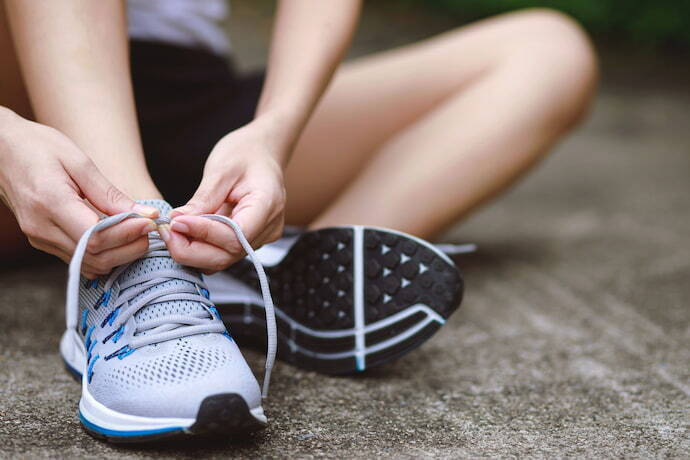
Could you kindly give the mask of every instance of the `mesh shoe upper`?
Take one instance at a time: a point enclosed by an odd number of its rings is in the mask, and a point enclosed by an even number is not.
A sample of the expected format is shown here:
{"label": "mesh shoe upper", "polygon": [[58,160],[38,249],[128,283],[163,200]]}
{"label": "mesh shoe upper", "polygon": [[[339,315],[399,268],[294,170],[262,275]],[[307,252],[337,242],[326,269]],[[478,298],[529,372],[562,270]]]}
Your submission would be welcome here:
{"label": "mesh shoe upper", "polygon": [[[94,283],[82,278],[79,293],[80,314],[77,328],[87,351],[87,382],[89,391],[95,399],[110,409],[129,414],[150,417],[168,417],[195,418],[200,402],[207,396],[222,393],[236,393],[242,395],[251,409],[261,404],[261,393],[257,382],[235,343],[224,328],[218,329],[217,323],[222,324],[215,308],[202,301],[209,295],[203,285],[192,282],[201,276],[193,270],[179,265],[164,251],[159,250],[122,268],[114,283],[107,286],[104,278]],[[149,334],[154,328],[141,330],[141,324],[155,325],[166,330],[180,327],[182,331],[193,330],[184,320],[191,317],[193,323],[213,323],[220,332],[195,333],[130,349],[127,344]],[[131,304],[144,301],[148,298],[154,298],[120,325],[116,320],[118,315]],[[165,217],[171,209],[165,201],[143,201],[143,203],[157,208]],[[118,306],[118,299],[128,298],[133,292],[137,294]],[[149,278],[146,285],[137,281]],[[157,241],[157,235],[152,235],[151,242]]]}
{"label": "mesh shoe upper", "polygon": [[89,389],[94,398],[109,408],[123,413],[148,417],[167,417],[194,418],[203,399],[214,394],[235,393],[243,396],[249,407],[254,408],[260,406],[261,400],[259,385],[235,343],[221,334],[204,334],[143,347],[122,360],[98,361]]}

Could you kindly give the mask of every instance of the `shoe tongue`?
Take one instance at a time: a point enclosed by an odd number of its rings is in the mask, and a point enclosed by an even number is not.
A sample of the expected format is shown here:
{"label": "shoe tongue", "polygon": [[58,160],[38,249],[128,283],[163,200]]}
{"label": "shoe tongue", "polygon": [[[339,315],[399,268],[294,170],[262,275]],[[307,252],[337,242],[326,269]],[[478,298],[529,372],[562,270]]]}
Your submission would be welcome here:
{"label": "shoe tongue", "polygon": [[140,204],[152,207],[160,211],[160,217],[167,217],[172,210],[172,206],[167,202],[163,200],[137,200],[137,203]]}
{"label": "shoe tongue", "polygon": [[[135,315],[136,321],[140,323],[149,320],[172,315],[186,315],[196,312],[208,313],[201,303],[188,301],[168,301],[147,306],[138,311]],[[169,256],[142,258],[132,263],[126,271],[121,275],[121,279],[125,281],[142,275],[160,270],[178,270],[196,274],[199,274],[192,269],[179,265]],[[195,285],[187,281],[174,279],[158,284],[148,289],[133,299],[133,301],[156,290]],[[161,217],[167,217],[172,208],[165,200],[142,200],[137,203],[154,207],[160,211]]]}

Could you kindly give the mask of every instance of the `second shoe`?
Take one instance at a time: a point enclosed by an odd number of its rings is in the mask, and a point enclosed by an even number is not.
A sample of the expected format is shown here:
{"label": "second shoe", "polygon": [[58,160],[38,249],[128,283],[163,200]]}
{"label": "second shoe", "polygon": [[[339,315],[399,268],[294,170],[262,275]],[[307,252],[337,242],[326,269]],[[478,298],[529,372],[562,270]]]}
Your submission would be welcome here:
{"label": "second shoe", "polygon": [[[439,248],[414,236],[391,230],[360,226],[347,226],[300,232],[265,246],[256,252],[266,270],[275,302],[278,327],[278,357],[299,367],[330,374],[344,374],[360,371],[392,361],[418,347],[434,334],[460,305],[463,293],[463,282],[455,263]],[[259,288],[251,263],[246,258],[225,271],[206,278],[213,300],[240,343],[263,344],[266,336],[264,315]]]}

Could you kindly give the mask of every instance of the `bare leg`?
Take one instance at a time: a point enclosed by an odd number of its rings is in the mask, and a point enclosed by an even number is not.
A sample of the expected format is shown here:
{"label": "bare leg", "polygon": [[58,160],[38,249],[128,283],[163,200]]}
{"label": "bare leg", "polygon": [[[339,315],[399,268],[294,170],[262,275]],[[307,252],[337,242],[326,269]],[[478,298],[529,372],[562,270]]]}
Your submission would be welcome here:
{"label": "bare leg", "polygon": [[[147,171],[139,138],[129,77],[124,14],[121,4],[106,2],[107,4],[90,3],[82,8],[61,8],[59,14],[63,16],[61,24],[77,24],[68,35],[48,30],[56,24],[49,20],[37,28],[17,26],[45,19],[46,9],[23,4],[0,4],[0,104],[29,119],[38,118],[40,122],[54,126],[72,138],[118,188],[134,198],[156,198],[160,196]],[[24,253],[29,247],[14,218],[4,204],[0,203],[0,258],[4,260]],[[6,7],[12,11],[15,21],[14,40],[10,30]],[[42,31],[48,35],[65,37],[65,40],[47,40],[32,35]],[[70,67],[63,72],[51,72],[49,62]],[[101,99],[95,100],[91,96],[98,93],[99,85],[106,88]],[[16,49],[22,49],[23,78]],[[97,17],[99,28],[89,26],[89,18]],[[26,88],[32,88],[33,108]],[[43,51],[49,55],[45,61],[39,58]],[[80,69],[83,73],[70,73],[70,69]],[[99,49],[108,49],[109,53],[101,53]],[[81,15],[71,15],[75,11],[80,11]],[[80,83],[75,85],[69,76]]]}
{"label": "bare leg", "polygon": [[[7,29],[12,30],[12,38],[36,120],[41,123],[56,128],[76,143],[93,161],[114,186],[133,199],[159,198],[160,194],[148,173],[140,139],[130,78],[125,11],[125,5],[120,2],[99,2],[79,1],[68,8],[48,2],[37,8],[24,2],[11,1],[5,4],[5,18],[0,11],[0,28],[8,38]],[[17,59],[9,64],[17,67]],[[0,93],[0,104],[5,99]]]}
{"label": "bare leg", "polygon": [[342,224],[366,224],[395,228],[424,237],[432,237],[456,220],[501,191],[543,155],[567,129],[576,122],[587,107],[596,81],[596,63],[590,44],[578,27],[563,15],[545,10],[532,10],[498,17],[450,32],[424,42],[360,60],[342,68],[302,138],[287,173],[288,221],[318,227]]}
{"label": "bare leg", "polygon": [[[5,21],[2,5],[0,5],[0,58],[0,105],[10,108],[20,115],[26,118],[32,118],[31,109],[27,93],[20,72],[8,28]],[[0,203],[0,260],[4,261],[31,252],[31,248],[26,238],[19,228],[14,216],[1,200]]]}

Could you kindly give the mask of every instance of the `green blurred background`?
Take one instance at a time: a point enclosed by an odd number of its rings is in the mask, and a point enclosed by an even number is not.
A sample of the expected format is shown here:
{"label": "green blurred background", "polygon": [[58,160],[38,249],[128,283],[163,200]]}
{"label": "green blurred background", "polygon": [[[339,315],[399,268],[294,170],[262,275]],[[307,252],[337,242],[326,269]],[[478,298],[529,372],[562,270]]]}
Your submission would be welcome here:
{"label": "green blurred background", "polygon": [[443,10],[465,20],[472,20],[516,9],[531,7],[547,7],[557,9],[569,14],[581,22],[588,30],[599,38],[626,42],[637,46],[654,49],[661,47],[679,47],[686,50],[690,48],[690,0],[553,0],[549,1],[529,0],[406,0],[418,4],[422,3],[431,7]]}

